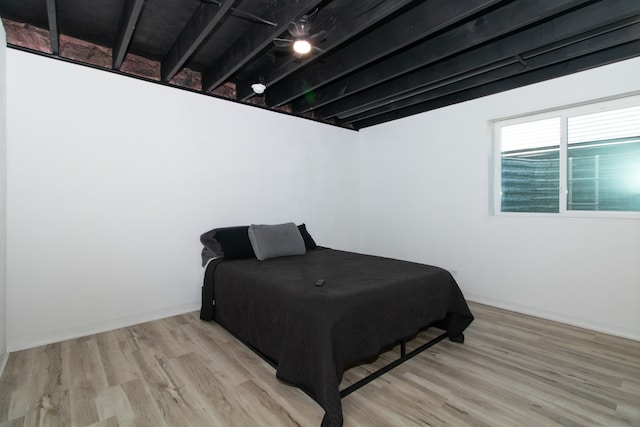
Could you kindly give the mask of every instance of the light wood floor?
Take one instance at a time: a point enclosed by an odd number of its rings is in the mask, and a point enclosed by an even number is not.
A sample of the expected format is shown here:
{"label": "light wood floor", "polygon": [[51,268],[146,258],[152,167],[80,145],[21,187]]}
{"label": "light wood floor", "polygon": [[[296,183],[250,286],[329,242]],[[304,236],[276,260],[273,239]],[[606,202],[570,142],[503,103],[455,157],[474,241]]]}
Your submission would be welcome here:
{"label": "light wood floor", "polygon": [[[300,390],[281,383],[275,377],[273,369],[216,324],[200,321],[196,312],[91,336],[12,353],[0,382],[0,426],[234,426],[319,426],[323,413],[319,406]],[[476,320],[465,333],[466,343],[461,345],[446,340],[342,400],[345,426],[423,426],[428,425],[479,426],[640,426],[640,343],[570,327],[477,304],[471,304]],[[345,373],[344,387],[398,354],[396,349],[383,355],[375,364],[355,368]],[[426,331],[408,346],[408,350],[436,334]]]}

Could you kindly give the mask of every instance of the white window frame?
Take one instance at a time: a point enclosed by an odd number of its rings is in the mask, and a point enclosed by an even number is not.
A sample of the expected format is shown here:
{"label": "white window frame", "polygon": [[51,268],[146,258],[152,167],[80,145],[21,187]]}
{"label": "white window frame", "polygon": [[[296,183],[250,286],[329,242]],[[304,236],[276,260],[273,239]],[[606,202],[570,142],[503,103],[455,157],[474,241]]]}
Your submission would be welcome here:
{"label": "white window frame", "polygon": [[[567,196],[568,192],[567,185],[567,119],[570,117],[636,106],[640,106],[640,94],[635,94],[613,99],[591,101],[586,104],[560,107],[556,109],[532,113],[515,117],[492,120],[490,123],[493,131],[493,166],[494,171],[492,187],[493,201],[493,215],[516,217],[526,216],[582,218],[617,219],[640,219],[640,212],[630,211],[597,211],[567,210]],[[559,180],[560,178],[559,213],[525,212],[502,212],[501,193],[502,172],[501,167],[501,128],[505,126],[546,119],[556,117],[561,117],[561,134],[559,159],[560,169]]]}

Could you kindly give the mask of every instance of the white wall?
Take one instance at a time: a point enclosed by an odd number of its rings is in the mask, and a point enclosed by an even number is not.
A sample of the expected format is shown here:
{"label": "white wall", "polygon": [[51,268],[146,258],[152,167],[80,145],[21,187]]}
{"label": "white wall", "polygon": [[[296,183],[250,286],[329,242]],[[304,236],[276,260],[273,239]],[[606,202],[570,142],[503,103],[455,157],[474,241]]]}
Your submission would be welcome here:
{"label": "white wall", "polygon": [[7,138],[6,112],[6,33],[0,20],[0,374],[2,373],[6,359],[6,156],[7,146],[6,142]]}
{"label": "white wall", "polygon": [[16,51],[8,50],[8,125],[7,348],[11,351],[199,308],[202,271],[199,265],[199,234],[216,226],[258,222],[305,221],[319,244],[441,265],[453,271],[468,298],[640,340],[640,224],[636,221],[494,217],[489,215],[491,141],[488,120],[640,89],[637,77],[640,63],[637,59],[434,111],[357,133]]}
{"label": "white wall", "polygon": [[456,105],[360,131],[361,251],[439,265],[454,270],[461,287],[469,299],[640,340],[640,220],[561,219],[546,217],[496,217],[490,215],[491,133],[489,120],[640,90],[640,58],[631,60]]}
{"label": "white wall", "polygon": [[218,226],[292,221],[305,222],[318,244],[355,249],[358,231],[353,227],[357,213],[357,154],[356,133],[320,124],[17,51],[8,50],[8,228],[7,347],[11,351],[199,308],[201,279],[199,234]]}

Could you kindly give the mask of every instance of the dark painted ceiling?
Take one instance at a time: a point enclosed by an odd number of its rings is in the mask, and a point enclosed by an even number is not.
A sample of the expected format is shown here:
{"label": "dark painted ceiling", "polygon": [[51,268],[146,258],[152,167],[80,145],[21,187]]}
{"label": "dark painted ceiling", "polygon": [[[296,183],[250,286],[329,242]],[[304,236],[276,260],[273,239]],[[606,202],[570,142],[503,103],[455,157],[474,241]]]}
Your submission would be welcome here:
{"label": "dark painted ceiling", "polygon": [[[112,58],[110,68],[128,74],[137,74],[125,63],[135,55],[156,63],[159,75],[150,79],[280,111],[354,129],[363,128],[470,99],[561,76],[640,55],[640,0],[425,0],[88,0],[1,0],[0,17],[23,32],[37,31],[49,38],[46,48],[28,44],[20,34],[9,37],[9,46],[92,64],[92,55],[79,53],[65,55],[65,47],[74,39],[105,48]],[[286,28],[307,14],[312,33],[327,31],[316,45],[321,50],[301,58],[294,57],[289,49],[275,46],[273,38],[293,38]],[[174,77],[188,68],[197,78],[197,86],[182,84]],[[265,95],[255,96],[250,84],[262,81],[267,87]]]}

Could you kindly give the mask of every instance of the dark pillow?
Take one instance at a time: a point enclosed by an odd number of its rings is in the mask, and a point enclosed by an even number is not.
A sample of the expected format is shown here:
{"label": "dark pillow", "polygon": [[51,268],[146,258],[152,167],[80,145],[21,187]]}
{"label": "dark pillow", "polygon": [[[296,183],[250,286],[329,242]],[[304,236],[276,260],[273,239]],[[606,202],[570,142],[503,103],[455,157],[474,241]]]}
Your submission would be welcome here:
{"label": "dark pillow", "polygon": [[304,223],[300,225],[299,224],[298,229],[303,239],[305,244],[305,248],[308,250],[317,248],[317,246],[315,242],[311,236],[308,232],[306,228],[306,225]]}
{"label": "dark pillow", "polygon": [[219,241],[215,237],[216,233],[221,229],[219,228],[208,231],[200,236],[200,240],[203,245],[212,257],[219,258],[224,257],[224,253],[221,245]]}
{"label": "dark pillow", "polygon": [[229,227],[218,229],[215,235],[215,239],[221,244],[225,259],[234,259],[255,258],[255,254],[248,236],[248,226],[240,226],[236,227]]}
{"label": "dark pillow", "polygon": [[248,235],[253,248],[254,252],[259,260],[264,260],[277,257],[296,255],[303,255],[306,251],[305,244],[300,232],[294,223],[290,223],[271,225],[251,225],[248,231]]}

